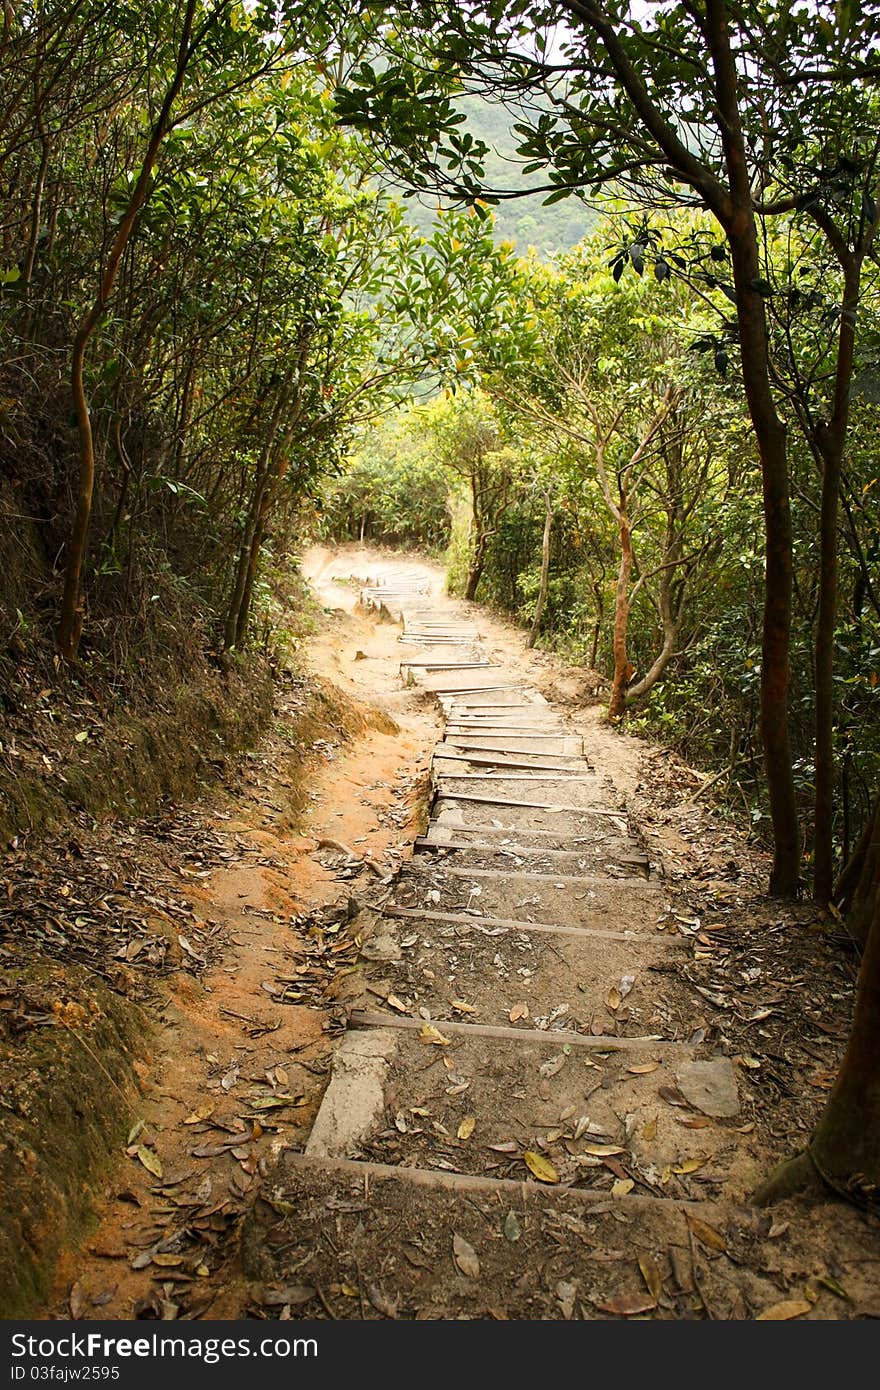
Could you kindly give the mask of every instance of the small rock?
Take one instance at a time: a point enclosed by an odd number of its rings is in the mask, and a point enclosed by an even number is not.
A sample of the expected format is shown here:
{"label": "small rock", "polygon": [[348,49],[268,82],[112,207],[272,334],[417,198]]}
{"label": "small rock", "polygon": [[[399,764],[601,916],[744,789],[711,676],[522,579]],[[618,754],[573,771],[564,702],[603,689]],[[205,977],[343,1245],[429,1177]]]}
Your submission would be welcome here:
{"label": "small rock", "polygon": [[364,943],[361,948],[361,954],[366,960],[381,962],[391,962],[400,960],[402,953],[397,943],[390,935],[382,934]]}
{"label": "small rock", "polygon": [[726,1058],[717,1058],[707,1061],[697,1061],[685,1064],[675,1075],[679,1091],[691,1105],[705,1114],[715,1118],[732,1118],[738,1115],[740,1106],[735,1073],[732,1063]]}

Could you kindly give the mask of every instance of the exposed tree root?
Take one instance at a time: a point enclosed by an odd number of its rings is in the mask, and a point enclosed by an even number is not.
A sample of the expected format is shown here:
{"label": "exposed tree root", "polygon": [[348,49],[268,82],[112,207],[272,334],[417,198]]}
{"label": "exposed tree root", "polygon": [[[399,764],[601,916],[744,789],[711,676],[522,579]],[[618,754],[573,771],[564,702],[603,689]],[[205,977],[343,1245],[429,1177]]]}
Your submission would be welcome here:
{"label": "exposed tree root", "polygon": [[752,1202],[758,1206],[768,1206],[796,1195],[819,1197],[827,1190],[807,1150],[777,1165],[752,1194]]}

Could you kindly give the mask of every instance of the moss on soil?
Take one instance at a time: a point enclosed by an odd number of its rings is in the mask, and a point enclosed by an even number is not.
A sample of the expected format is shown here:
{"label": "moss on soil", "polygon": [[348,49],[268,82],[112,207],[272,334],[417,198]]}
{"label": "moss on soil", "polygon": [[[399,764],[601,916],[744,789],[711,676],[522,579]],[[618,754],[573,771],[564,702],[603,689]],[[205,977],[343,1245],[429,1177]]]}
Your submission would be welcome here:
{"label": "moss on soil", "polygon": [[82,1232],[91,1215],[93,1198],[115,1155],[121,1152],[137,1101],[133,1063],[146,1053],[150,1028],[140,1008],[108,989],[98,977],[78,966],[41,963],[5,971],[0,994],[0,1091],[3,1115],[0,1161],[0,1319],[32,1317],[49,1292],[59,1250]]}
{"label": "moss on soil", "polygon": [[167,694],[163,708],[145,713],[122,712],[108,720],[100,739],[81,744],[73,742],[66,759],[46,771],[33,760],[0,767],[0,844],[7,844],[15,835],[47,830],[65,821],[72,812],[83,810],[94,816],[150,814],[166,800],[182,797],[208,774],[216,775],[233,753],[252,744],[271,716],[273,685],[268,667],[254,663],[242,671],[203,671]]}

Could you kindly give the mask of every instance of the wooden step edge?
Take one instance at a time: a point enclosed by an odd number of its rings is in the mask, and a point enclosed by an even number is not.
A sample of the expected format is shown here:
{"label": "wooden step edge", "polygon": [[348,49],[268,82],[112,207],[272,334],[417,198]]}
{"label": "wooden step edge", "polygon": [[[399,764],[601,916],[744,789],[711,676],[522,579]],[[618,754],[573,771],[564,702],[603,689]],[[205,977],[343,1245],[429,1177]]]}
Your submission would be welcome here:
{"label": "wooden step edge", "polygon": [[522,784],[551,784],[559,786],[564,784],[579,785],[593,785],[592,778],[589,774],[573,774],[567,777],[561,774],[563,770],[555,769],[549,771],[554,775],[543,775],[539,773],[510,772],[512,773],[479,771],[458,773],[438,769],[435,776],[436,783],[477,782],[483,783],[500,782]]}
{"label": "wooden step edge", "polygon": [[[451,745],[468,745],[473,747],[475,752],[482,750],[475,744],[475,740],[496,740],[505,735],[517,741],[548,742],[574,742],[583,745],[583,737],[579,734],[560,732],[526,732],[518,733],[504,729],[500,732],[480,731],[459,734],[451,732],[448,726],[443,741]],[[580,756],[577,754],[556,754],[556,756]],[[504,751],[490,748],[481,751]],[[510,752],[519,751],[511,748]]]}
{"label": "wooden step edge", "polygon": [[[442,872],[454,878],[484,878],[506,880],[521,879],[580,884],[598,885],[603,887],[642,888],[649,886],[653,892],[660,891],[659,884],[650,882],[643,877],[625,877],[616,878],[600,875],[586,874],[578,875],[521,869],[493,869],[458,867],[452,865],[444,866]],[[421,873],[421,867],[416,860],[408,860],[406,868],[407,873]]]}
{"label": "wooden step edge", "polygon": [[[535,752],[530,755],[524,753],[519,761],[515,755],[482,756],[492,750],[472,750],[467,753],[456,753],[444,751],[442,743],[437,746],[432,756],[432,761],[464,763],[470,766],[500,769],[525,770],[540,772],[557,772],[563,774],[573,774],[595,778],[598,774],[585,761],[582,757]],[[530,757],[568,758],[568,763],[536,763],[525,760]],[[501,756],[511,760],[502,762]]]}
{"label": "wooden step edge", "polygon": [[491,693],[504,690],[517,691],[522,689],[521,685],[509,684],[492,684],[494,685],[463,687],[427,687],[429,692],[439,697],[464,694],[477,694],[484,692]]}
{"label": "wooden step edge", "polygon": [[434,671],[481,669],[479,670],[490,669],[498,665],[487,660],[466,662],[432,662],[416,659],[399,661],[400,668],[406,667]]}
{"label": "wooden step edge", "polygon": [[750,1224],[761,1216],[758,1209],[738,1206],[715,1200],[696,1200],[654,1196],[635,1192],[612,1198],[610,1191],[578,1187],[563,1183],[550,1184],[509,1178],[495,1178],[485,1175],[460,1173],[347,1158],[309,1155],[297,1150],[285,1149],[280,1160],[283,1165],[320,1174],[348,1175],[362,1179],[367,1186],[370,1180],[403,1182],[415,1186],[463,1192],[507,1193],[524,1203],[531,1197],[572,1199],[609,1210],[645,1211],[657,1208],[714,1216],[716,1222],[724,1217],[737,1220],[741,1225]]}
{"label": "wooden step edge", "polygon": [[436,799],[440,800],[500,806],[515,808],[541,810],[556,814],[568,813],[581,815],[610,816],[620,817],[620,813],[602,808],[577,806],[555,802],[543,802],[518,800],[468,793],[455,793],[439,791]]}
{"label": "wooden step edge", "polygon": [[[628,1038],[606,1035],[593,1036],[570,1030],[547,1030],[467,1023],[436,1019],[431,1024],[442,1032],[464,1037],[478,1037],[501,1041],[528,1042],[561,1047],[566,1044],[603,1052],[636,1051],[647,1049],[672,1049],[692,1051],[688,1043],[678,1043],[651,1036]],[[379,1027],[407,1031],[418,1031],[426,1025],[424,1020],[376,1011],[356,1009],[350,1013],[349,1025],[355,1027]]]}
{"label": "wooden step edge", "polygon": [[[539,857],[563,856],[589,858],[592,851],[588,846],[582,849],[550,848],[538,846],[527,846],[514,843],[503,846],[489,841],[460,841],[420,836],[414,841],[414,848],[416,852],[443,850],[462,852],[473,850],[488,851],[494,854],[514,855],[524,857],[534,856]],[[616,865],[640,866],[648,870],[652,861],[646,856],[634,853],[629,855],[609,856],[610,862]]]}
{"label": "wooden step edge", "polygon": [[[428,830],[434,829],[442,833],[461,835],[481,835],[509,837],[513,835],[527,835],[544,840],[562,841],[567,840],[574,845],[581,846],[581,836],[569,836],[562,832],[540,828],[526,828],[520,827],[508,828],[485,824],[479,825],[441,825],[437,820],[431,820]],[[612,813],[618,820],[628,823],[628,816],[626,812]],[[600,841],[590,840],[584,844],[584,849],[588,850]],[[627,829],[619,832],[621,834],[631,834]]]}
{"label": "wooden step edge", "polygon": [[490,927],[502,927],[510,931],[529,933],[548,934],[619,941],[631,944],[648,943],[664,948],[686,945],[690,938],[679,935],[673,937],[659,933],[655,936],[646,932],[627,933],[609,928],[588,928],[549,923],[538,923],[522,920],[437,912],[426,909],[408,909],[388,906],[382,910],[383,916],[398,919],[413,919],[462,925],[478,925]]}

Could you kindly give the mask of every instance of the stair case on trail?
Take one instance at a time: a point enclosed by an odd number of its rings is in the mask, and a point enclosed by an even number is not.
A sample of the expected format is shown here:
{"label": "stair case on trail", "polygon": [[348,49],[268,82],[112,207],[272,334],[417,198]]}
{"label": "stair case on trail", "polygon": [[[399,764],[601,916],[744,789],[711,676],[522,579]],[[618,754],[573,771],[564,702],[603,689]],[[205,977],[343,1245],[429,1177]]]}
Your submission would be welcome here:
{"label": "stair case on trail", "polygon": [[[437,695],[447,722],[432,759],[434,797],[429,824],[382,911],[383,963],[369,968],[383,1007],[354,1011],[335,1059],[332,1079],[306,1149],[281,1157],[274,1196],[291,1215],[264,1232],[271,1277],[289,1281],[300,1257],[306,1264],[302,1277],[343,1291],[347,1317],[579,1317],[616,1313],[695,1317],[708,1313],[709,1254],[748,1233],[754,1214],[718,1198],[738,1104],[733,1068],[672,1027],[657,1028],[652,998],[672,958],[690,944],[676,932],[661,931],[669,906],[615,789],[589,761],[566,716],[516,674],[486,656],[477,628],[450,599],[432,597],[422,578],[402,572],[388,583],[364,586],[362,606],[386,609],[402,623],[402,677]],[[706,1082],[703,1112],[666,1103],[686,1089],[692,1098]]]}

